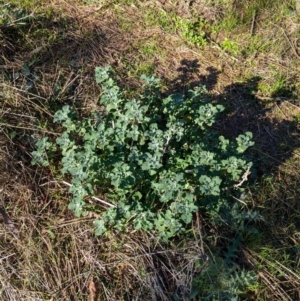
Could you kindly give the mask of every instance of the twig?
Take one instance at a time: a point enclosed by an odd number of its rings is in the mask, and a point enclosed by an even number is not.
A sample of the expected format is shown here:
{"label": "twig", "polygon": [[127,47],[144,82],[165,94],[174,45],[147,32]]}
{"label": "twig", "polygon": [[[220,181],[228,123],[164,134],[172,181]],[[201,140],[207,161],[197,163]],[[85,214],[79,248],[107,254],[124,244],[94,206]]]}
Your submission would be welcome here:
{"label": "twig", "polygon": [[4,257],[0,258],[0,262],[3,260],[15,255],[15,253],[13,253]]}
{"label": "twig", "polygon": [[9,112],[12,110],[10,109],[9,109],[5,112],[3,112],[4,116],[6,114],[16,116],[28,118],[35,119],[37,118],[33,116],[31,116],[21,114],[13,113]]}
{"label": "twig", "polygon": [[275,260],[275,262],[279,265],[284,269],[290,273],[296,278],[299,280],[300,280],[300,277],[295,273],[291,270],[289,269],[285,266],[279,262]]}
{"label": "twig", "polygon": [[94,196],[90,197],[95,200],[105,204],[111,207],[116,208],[117,208],[117,206],[108,202],[105,201]]}
{"label": "twig", "polygon": [[253,36],[254,27],[255,23],[256,15],[256,10],[254,10],[252,20],[250,32],[250,36]]}
{"label": "twig", "polygon": [[274,24],[275,26],[281,29],[286,39],[293,51],[295,55],[299,58],[300,58],[300,56],[297,51],[295,47],[290,40],[286,33],[284,29],[276,24]]}
{"label": "twig", "polygon": [[247,204],[243,201],[239,199],[232,195],[231,195],[234,199],[238,201],[244,205],[247,206]]}
{"label": "twig", "polygon": [[56,136],[60,134],[56,133],[42,129],[38,128],[27,127],[23,126],[18,126],[10,124],[2,123],[0,123],[0,126],[8,127],[13,128],[22,129],[36,131],[42,131],[44,133],[53,134],[51,135],[56,135]]}
{"label": "twig", "polygon": [[[95,200],[111,207],[116,208],[117,206],[111,203],[105,201],[101,199],[94,196],[91,196],[91,198]],[[71,186],[73,185],[65,181],[50,181],[40,185],[40,187],[44,186],[50,183],[58,183],[60,182],[64,184],[69,187],[73,187]]]}
{"label": "twig", "polygon": [[[29,17],[33,17],[34,16],[33,13],[32,13],[28,15],[12,21],[10,23],[6,24],[6,27],[12,26],[18,22]],[[24,23],[18,23],[21,24],[26,24]]]}
{"label": "twig", "polygon": [[245,172],[242,177],[242,179],[239,183],[234,185],[235,190],[236,189],[241,186],[244,182],[248,180],[248,176],[251,174],[250,169],[250,167],[248,167],[248,168]]}

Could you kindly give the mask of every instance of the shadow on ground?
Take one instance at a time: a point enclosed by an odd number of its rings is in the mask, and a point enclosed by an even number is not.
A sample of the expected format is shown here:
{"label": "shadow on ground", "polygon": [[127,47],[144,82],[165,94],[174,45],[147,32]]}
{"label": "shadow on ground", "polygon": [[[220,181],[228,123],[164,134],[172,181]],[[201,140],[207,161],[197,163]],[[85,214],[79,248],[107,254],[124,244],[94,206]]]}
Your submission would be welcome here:
{"label": "shadow on ground", "polygon": [[[289,116],[285,116],[282,106],[288,105],[295,106],[294,101],[283,100],[281,101],[274,97],[264,101],[256,96],[261,77],[253,77],[245,81],[236,83],[225,86],[221,94],[215,95],[210,92],[209,100],[219,103],[225,106],[225,114],[223,114],[217,124],[218,130],[227,137],[233,139],[239,135],[247,131],[252,131],[255,143],[255,147],[251,150],[249,150],[259,175],[265,175],[275,170],[283,163],[288,161],[293,155],[294,150],[300,147],[300,129],[296,121]],[[213,67],[206,68],[206,76],[200,73],[201,66],[197,60],[183,60],[180,67],[177,70],[178,76],[168,84],[170,88],[167,93],[183,92],[200,85],[204,85],[208,91],[212,91],[217,83],[220,72]]]}
{"label": "shadow on ground", "polygon": [[[299,159],[300,137],[300,102],[289,98],[294,94],[289,87],[283,88],[274,92],[272,97],[264,99],[258,97],[260,77],[253,77],[241,82],[233,83],[224,87],[220,94],[215,95],[213,91],[219,79],[219,72],[212,67],[205,69],[210,73],[202,76],[201,65],[197,60],[188,61],[183,60],[176,79],[170,82],[170,93],[179,92],[185,92],[189,89],[199,85],[205,85],[210,93],[207,100],[224,105],[225,110],[214,126],[218,132],[231,140],[236,138],[240,134],[249,131],[253,133],[254,146],[247,150],[247,155],[254,165],[252,171],[250,183],[251,199],[254,205],[254,210],[259,210],[265,219],[258,228],[260,238],[253,243],[246,237],[246,244],[252,245],[255,254],[247,258],[248,263],[252,261],[255,256],[264,262],[265,268],[270,274],[273,282],[277,284],[284,293],[289,291],[288,295],[294,300],[299,298],[297,286],[287,285],[286,278],[277,275],[270,263],[276,261],[288,267],[293,271],[297,271],[300,254],[299,250],[300,208],[299,199],[300,187],[300,166]],[[264,255],[263,250],[269,250]],[[255,262],[252,266],[258,268]]]}

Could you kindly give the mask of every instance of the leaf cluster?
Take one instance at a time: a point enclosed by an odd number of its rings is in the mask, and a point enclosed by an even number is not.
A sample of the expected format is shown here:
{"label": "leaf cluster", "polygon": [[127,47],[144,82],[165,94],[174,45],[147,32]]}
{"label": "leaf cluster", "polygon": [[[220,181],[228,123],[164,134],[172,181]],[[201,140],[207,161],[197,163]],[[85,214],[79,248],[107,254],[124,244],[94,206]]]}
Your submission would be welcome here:
{"label": "leaf cluster", "polygon": [[[207,92],[204,87],[199,87],[184,94],[174,94],[164,97],[158,79],[152,76],[142,76],[143,83],[143,92],[135,99],[126,99],[113,77],[109,67],[97,67],[95,71],[96,81],[103,87],[100,102],[105,108],[105,112],[92,112],[88,118],[83,119],[76,115],[70,106],[65,106],[55,114],[54,122],[61,124],[64,130],[60,137],[55,140],[61,151],[62,173],[70,175],[73,181],[69,192],[73,195],[69,208],[78,216],[86,214],[90,208],[86,202],[86,197],[100,191],[111,202],[117,207],[107,209],[95,223],[97,234],[102,234],[110,227],[120,230],[127,230],[132,227],[137,230],[155,231],[159,237],[165,240],[185,231],[192,220],[193,214],[201,209],[217,215],[230,203],[230,190],[237,189],[234,185],[240,182],[244,173],[252,165],[243,158],[244,151],[253,144],[251,140],[252,134],[248,132],[231,141],[219,135],[211,128],[220,112],[224,109],[222,105],[215,105],[207,101]],[[33,154],[33,163],[47,164],[47,150],[53,147],[46,137],[37,143],[37,150]]]}

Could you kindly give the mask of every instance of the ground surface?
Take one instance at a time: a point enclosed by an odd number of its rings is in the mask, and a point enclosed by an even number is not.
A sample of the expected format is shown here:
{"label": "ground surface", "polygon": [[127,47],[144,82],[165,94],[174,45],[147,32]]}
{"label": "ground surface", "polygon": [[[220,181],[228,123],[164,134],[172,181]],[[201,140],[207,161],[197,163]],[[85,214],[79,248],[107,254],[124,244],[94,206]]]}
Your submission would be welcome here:
{"label": "ground surface", "polygon": [[[56,0],[46,3],[42,1],[10,2],[0,1],[0,11],[3,16],[0,26],[0,208],[4,208],[13,226],[0,223],[0,300],[175,300],[174,294],[181,300],[202,300],[200,294],[196,297],[189,297],[192,280],[201,274],[201,269],[194,262],[209,255],[217,264],[219,260],[210,253],[226,245],[225,241],[235,239],[220,229],[209,228],[198,214],[193,224],[193,234],[188,238],[162,245],[151,234],[137,233],[110,233],[102,237],[96,237],[93,232],[92,217],[76,218],[67,208],[69,197],[58,167],[44,168],[31,165],[31,153],[34,149],[34,140],[47,134],[57,137],[59,129],[52,122],[53,113],[64,104],[73,104],[84,112],[97,107],[100,90],[94,80],[94,67],[110,65],[117,71],[120,83],[133,91],[139,87],[139,76],[144,73],[155,74],[162,79],[167,92],[184,90],[199,84],[205,84],[214,100],[226,106],[226,113],[215,126],[227,137],[232,138],[246,131],[253,132],[255,144],[252,154],[254,169],[249,183],[247,203],[250,208],[258,208],[265,220],[258,225],[259,235],[244,238],[235,261],[258,274],[258,283],[240,294],[241,300],[299,300],[299,240],[300,214],[299,210],[300,164],[300,107],[299,48],[300,18],[295,3],[291,1],[274,1],[274,6],[267,1],[266,7],[256,0],[257,7],[252,7],[247,0],[239,8],[238,2],[208,4],[204,1],[132,1],[74,2]],[[178,16],[184,20],[193,20],[200,17],[208,23],[200,26],[205,35],[190,28],[182,32],[183,25],[173,16]],[[212,278],[206,283],[213,290],[220,290]],[[217,265],[217,274],[226,273]],[[229,11],[234,12],[229,19]]]}

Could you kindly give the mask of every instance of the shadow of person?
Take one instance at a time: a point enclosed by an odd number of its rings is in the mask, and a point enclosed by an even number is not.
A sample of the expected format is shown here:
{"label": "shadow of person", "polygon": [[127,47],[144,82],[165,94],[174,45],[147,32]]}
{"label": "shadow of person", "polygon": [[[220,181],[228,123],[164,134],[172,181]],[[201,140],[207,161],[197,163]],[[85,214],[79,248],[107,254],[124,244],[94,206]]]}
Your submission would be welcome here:
{"label": "shadow of person", "polygon": [[[167,94],[182,92],[185,93],[190,89],[200,85],[205,86],[209,93],[203,96],[208,101],[224,105],[225,110],[214,126],[219,133],[231,139],[235,139],[238,135],[249,131],[253,133],[253,138],[255,145],[249,152],[257,168],[258,175],[269,174],[291,158],[295,149],[300,147],[300,132],[296,123],[290,118],[281,113],[281,107],[292,104],[286,99],[291,96],[293,91],[288,87],[280,88],[280,91],[274,91],[271,97],[266,101],[260,99],[257,95],[259,88],[259,84],[262,79],[258,76],[250,78],[242,82],[238,82],[225,86],[222,92],[216,96],[212,91],[218,82],[220,73],[215,67],[209,67],[202,70],[198,60],[189,60],[185,59],[181,61],[181,66],[177,69],[178,75],[175,79],[169,82]],[[278,101],[277,95],[284,96],[286,100]],[[282,95],[285,90],[286,94]]]}
{"label": "shadow of person", "polygon": [[253,138],[255,143],[254,152],[254,158],[259,174],[267,174],[276,169],[283,163],[289,160],[293,154],[293,151],[300,146],[300,131],[294,121],[283,113],[281,107],[288,105],[288,101],[283,101],[279,102],[275,99],[270,98],[267,102],[260,99],[256,96],[258,91],[258,87],[261,77],[253,77],[243,82],[231,84],[225,87],[223,93],[217,97],[217,102],[226,106],[226,115],[222,120],[222,132],[228,137],[233,139],[238,135],[244,132],[249,131],[253,133]]}

